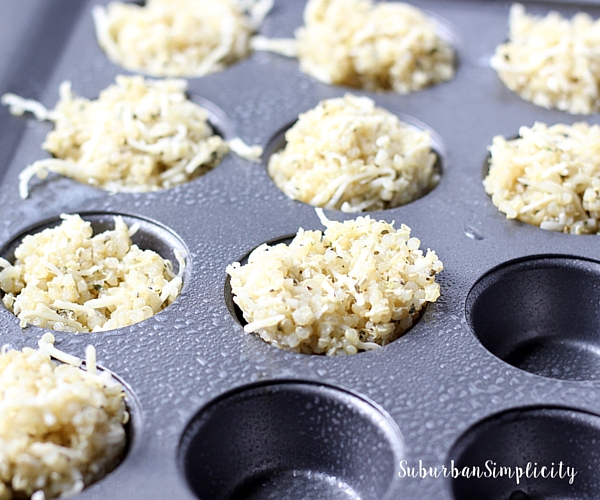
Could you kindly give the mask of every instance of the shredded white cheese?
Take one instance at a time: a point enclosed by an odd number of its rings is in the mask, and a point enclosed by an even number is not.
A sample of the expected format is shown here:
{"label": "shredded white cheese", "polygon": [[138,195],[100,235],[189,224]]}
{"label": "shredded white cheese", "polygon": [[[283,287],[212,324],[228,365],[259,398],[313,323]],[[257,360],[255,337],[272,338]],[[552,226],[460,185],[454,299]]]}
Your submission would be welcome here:
{"label": "shredded white cheese", "polygon": [[582,122],[571,125],[559,124],[551,126],[538,122],[532,127],[520,127],[518,139],[508,140],[501,136],[494,137],[490,152],[490,170],[484,182],[486,192],[491,195],[493,204],[510,219],[518,219],[545,229],[574,234],[600,234],[600,125],[591,126]]}
{"label": "shredded white cheese", "polygon": [[252,49],[256,51],[266,51],[276,53],[287,57],[294,58],[298,58],[298,50],[297,43],[294,39],[280,38],[268,38],[260,35],[256,35],[250,41]]}
{"label": "shredded white cheese", "polygon": [[444,267],[435,252],[430,250],[424,255],[418,239],[410,236],[410,228],[403,224],[399,230],[387,222],[371,220],[368,216],[342,222],[329,221],[321,212],[320,217],[326,227],[325,232],[300,230],[290,244],[261,245],[250,254],[247,264],[234,263],[227,267],[234,301],[240,308],[247,323],[244,328],[246,332],[255,332],[264,340],[278,347],[309,354],[345,355],[378,348],[396,339],[412,326],[427,303],[436,301],[441,291],[434,278]]}
{"label": "shredded white cheese", "polygon": [[397,116],[376,106],[370,98],[347,94],[342,98],[335,98],[320,102],[317,107],[300,115],[298,121],[285,133],[286,145],[283,150],[272,155],[269,161],[268,170],[276,185],[291,198],[316,206],[350,212],[378,210],[404,205],[422,196],[436,186],[440,177],[436,164],[436,155],[431,148],[431,137],[428,132],[415,129],[400,121]]}
{"label": "shredded white cheese", "polygon": [[88,345],[86,349],[86,367],[87,371],[93,375],[97,375],[96,354],[96,350],[93,345]]}
{"label": "shredded white cheese", "polygon": [[373,2],[369,0],[309,0],[304,11],[304,25],[295,32],[295,42],[279,39],[268,41],[261,37],[252,42],[255,50],[269,50],[288,56],[297,56],[302,71],[325,83],[373,90],[389,90],[404,94],[438,83],[452,79],[454,75],[454,49],[436,33],[436,25],[417,8],[403,2]]}
{"label": "shredded white cheese", "polygon": [[[104,331],[137,323],[152,316],[173,302],[182,288],[182,276],[185,265],[182,255],[175,253],[179,263],[179,272],[175,276],[170,262],[151,250],[142,250],[132,243],[127,225],[120,217],[115,217],[115,228],[93,236],[91,224],[77,215],[62,215],[63,221],[59,226],[26,236],[15,251],[15,263],[11,264],[3,259],[0,263],[0,290],[4,292],[3,301],[6,307],[20,319],[21,326],[33,325],[58,331],[77,332]],[[46,341],[41,347],[54,355]]]}
{"label": "shredded white cheese", "polygon": [[95,6],[92,11],[98,43],[112,61],[130,70],[143,72],[151,76],[197,77],[223,70],[228,65],[246,57],[249,52],[249,39],[252,33],[257,30],[272,7],[273,0],[148,0],[143,7],[133,3],[111,2],[107,7]]}
{"label": "shredded white cheese", "polygon": [[64,497],[80,492],[84,487],[101,478],[117,466],[122,457],[126,442],[124,426],[129,418],[124,399],[124,388],[106,372],[99,373],[87,372],[69,364],[55,364],[46,349],[50,345],[55,353],[59,353],[59,359],[71,356],[53,347],[53,339],[46,338],[40,351],[25,347],[22,351],[2,349],[0,362],[0,500],[10,500],[19,498],[44,499]]}
{"label": "shredded white cheese", "polygon": [[600,111],[600,20],[593,20],[587,13],[579,12],[570,20],[553,11],[544,17],[528,15],[521,4],[514,4],[511,8],[509,18],[509,41],[498,46],[491,60],[491,65],[505,85],[524,99],[544,108],[554,108],[574,114],[590,114]]}
{"label": "shredded white cheese", "polygon": [[241,138],[237,137],[232,139],[227,142],[229,149],[238,156],[252,162],[260,162],[262,155],[263,151],[262,147],[258,146],[250,146],[245,143]]}
{"label": "shredded white cheese", "polygon": [[96,101],[75,96],[69,82],[64,82],[59,89],[60,99],[53,111],[47,111],[41,104],[9,94],[4,96],[2,101],[15,114],[31,111],[39,118],[52,121],[56,127],[47,135],[43,147],[55,157],[41,160],[25,168],[19,177],[21,198],[28,197],[28,183],[36,175],[42,179],[51,171],[112,192],[138,192],[165,189],[190,181],[215,167],[230,149],[247,158],[261,157],[262,148],[246,146],[239,138],[227,142],[214,133],[208,121],[208,111],[186,98],[187,83],[183,80],[150,80],[137,76],[117,76],[116,83],[102,91]]}
{"label": "shredded white cheese", "polygon": [[39,121],[50,120],[54,118],[53,114],[40,103],[34,100],[28,99],[24,99],[12,93],[6,93],[0,97],[0,104],[7,106],[9,106],[11,113],[16,116],[20,116],[27,112],[32,113]]}
{"label": "shredded white cheese", "polygon": [[53,334],[47,331],[38,342],[38,346],[40,350],[45,352],[52,357],[64,363],[74,367],[80,367],[82,363],[81,359],[77,357],[64,352],[59,350],[54,346],[55,338]]}

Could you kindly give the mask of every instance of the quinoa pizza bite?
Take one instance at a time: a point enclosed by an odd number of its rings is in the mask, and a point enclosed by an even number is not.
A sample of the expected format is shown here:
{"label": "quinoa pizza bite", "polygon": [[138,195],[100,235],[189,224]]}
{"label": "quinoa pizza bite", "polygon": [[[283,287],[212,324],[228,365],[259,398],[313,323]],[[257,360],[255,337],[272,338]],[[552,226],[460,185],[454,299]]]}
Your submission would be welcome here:
{"label": "quinoa pizza bite", "polygon": [[483,182],[485,190],[491,197],[493,204],[510,219],[516,219],[549,230],[573,234],[600,234],[600,126],[579,122],[572,125],[556,124],[551,126],[538,122],[531,127],[521,126],[518,138],[512,139],[496,136],[490,148],[489,171]]}
{"label": "quinoa pizza bite", "polygon": [[39,342],[39,350],[26,347],[21,350],[12,350],[4,346],[0,353],[0,500],[22,499],[41,500],[67,497],[78,493],[113,470],[123,459],[127,444],[126,426],[130,417],[126,405],[124,388],[107,370],[97,371],[94,347],[88,346],[84,371],[81,359],[60,351],[53,346],[54,337],[47,332]]}
{"label": "quinoa pizza bite", "polygon": [[249,147],[238,138],[227,141],[213,131],[207,110],[190,100],[186,94],[187,84],[185,80],[152,80],[137,76],[118,75],[114,84],[102,91],[96,100],[76,96],[67,80],[59,88],[60,98],[54,109],[48,110],[38,102],[25,99],[11,93],[3,94],[1,101],[16,116],[30,111],[37,119],[54,122],[54,128],[41,146],[54,157],[35,162],[24,169],[19,178],[21,198],[28,197],[28,182],[36,175],[45,179],[49,171],[70,177],[80,182],[114,192],[145,192],[165,189],[191,181],[215,167],[230,150],[250,160],[257,161],[262,153],[261,147]]}
{"label": "quinoa pizza bite", "polygon": [[350,212],[360,212],[387,209],[407,204],[421,197],[430,191],[438,184],[440,177],[438,158],[432,147],[432,138],[430,133],[403,122],[394,114],[377,106],[371,98],[347,94],[342,97],[322,101],[314,108],[300,115],[297,121],[285,134],[286,146],[271,156],[268,163],[268,172],[275,183],[288,197],[319,207]]}
{"label": "quinoa pizza bite", "polygon": [[522,98],[538,106],[560,110],[573,114],[588,114],[600,112],[600,20],[595,20],[587,13],[579,12],[571,20],[552,10],[545,17],[528,14],[523,5],[516,3],[510,8],[509,21],[509,41],[498,46],[491,60],[491,64],[504,84]]}
{"label": "quinoa pizza bite", "polygon": [[4,305],[19,318],[21,327],[32,325],[57,331],[77,333],[106,331],[137,323],[149,318],[172,303],[181,291],[185,266],[184,258],[176,251],[179,269],[175,274],[172,263],[152,250],[142,250],[130,240],[137,230],[135,223],[129,228],[120,216],[114,217],[114,228],[94,235],[91,223],[74,214],[63,214],[59,226],[47,228],[35,234],[25,236],[14,252],[15,259],[12,263],[0,257],[0,288]]}
{"label": "quinoa pizza bite", "polygon": [[391,91],[401,94],[407,94],[454,78],[456,62],[455,52],[450,43],[439,35],[436,24],[418,8],[403,2],[374,2],[370,0],[308,0],[304,12],[304,25],[296,30],[294,39],[268,39],[257,35],[251,42],[256,50],[267,50],[298,58],[301,71],[324,83],[374,91]]}
{"label": "quinoa pizza bite", "polygon": [[255,332],[261,339],[278,347],[306,354],[346,355],[380,348],[401,336],[415,323],[428,303],[436,301],[441,293],[435,276],[442,271],[443,265],[433,250],[421,251],[419,239],[411,236],[411,229],[403,224],[397,229],[392,224],[365,216],[342,222],[330,221],[317,209],[325,228],[325,232],[300,230],[289,244],[261,245],[252,252],[244,265],[237,262],[227,267],[233,299],[244,315],[246,332]]}
{"label": "quinoa pizza bite", "polygon": [[273,0],[147,0],[144,5],[114,1],[105,6],[95,6],[92,10],[98,44],[105,52],[111,61],[127,69],[159,77],[199,77],[222,70],[231,64],[247,56],[250,52],[249,41],[253,33],[259,28],[272,6]]}

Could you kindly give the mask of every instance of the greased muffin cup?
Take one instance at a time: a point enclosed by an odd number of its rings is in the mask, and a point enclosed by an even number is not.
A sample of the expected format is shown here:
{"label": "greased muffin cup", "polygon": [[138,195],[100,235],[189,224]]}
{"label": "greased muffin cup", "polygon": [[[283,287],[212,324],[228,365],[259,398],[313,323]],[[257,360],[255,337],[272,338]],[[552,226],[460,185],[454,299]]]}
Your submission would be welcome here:
{"label": "greased muffin cup", "polygon": [[[0,107],[0,247],[7,258],[19,238],[70,212],[108,222],[114,214],[140,222],[140,244],[173,259],[176,250],[184,252],[186,264],[181,294],[172,304],[148,320],[112,331],[77,335],[55,332],[57,348],[82,357],[88,344],[96,345],[98,362],[126,382],[134,411],[131,432],[135,436],[123,462],[112,473],[74,497],[78,499],[203,499],[332,498],[455,500],[474,497],[519,500],[549,496],[596,498],[599,487],[597,444],[600,413],[598,290],[599,255],[595,237],[555,233],[506,218],[492,204],[481,183],[493,136],[515,137],[521,125],[585,122],[600,124],[598,115],[578,116],[534,106],[505,88],[488,61],[507,35],[510,1],[424,0],[410,2],[432,17],[457,51],[456,75],[449,81],[411,94],[375,93],[323,84],[300,72],[297,60],[259,51],[218,73],[188,80],[188,95],[209,109],[214,128],[226,139],[237,137],[266,149],[260,164],[229,154],[213,170],[187,184],[155,193],[111,193],[56,175],[31,180],[29,198],[19,198],[18,174],[26,165],[48,156],[40,147],[52,124],[10,115],[6,107]],[[376,351],[336,357],[296,354],[274,347],[243,331],[226,289],[226,267],[262,243],[281,240],[299,229],[324,230],[313,207],[287,198],[267,174],[268,156],[281,144],[282,132],[321,100],[342,96],[347,92],[366,96],[412,125],[431,132],[441,165],[440,183],[423,197],[399,208],[369,213],[372,218],[408,225],[424,250],[434,249],[445,266],[438,278],[442,293],[407,334]],[[111,63],[96,43],[90,8],[106,1],[33,0],[19,7],[12,0],[0,0],[0,93],[12,92],[53,108],[61,81],[70,80],[76,94],[93,99],[120,74],[133,74]],[[444,472],[462,466],[485,468],[489,459],[491,467],[557,467],[560,461],[579,472],[574,477],[509,479],[444,477]],[[302,23],[304,0],[276,0],[259,33],[269,38],[290,37]],[[45,331],[36,327],[20,328],[18,318],[0,306],[0,337],[10,347],[35,346]],[[529,2],[523,2],[528,12],[543,14],[555,9],[570,17],[580,9],[600,18],[600,2]],[[326,209],[328,219],[347,220],[356,216]]]}

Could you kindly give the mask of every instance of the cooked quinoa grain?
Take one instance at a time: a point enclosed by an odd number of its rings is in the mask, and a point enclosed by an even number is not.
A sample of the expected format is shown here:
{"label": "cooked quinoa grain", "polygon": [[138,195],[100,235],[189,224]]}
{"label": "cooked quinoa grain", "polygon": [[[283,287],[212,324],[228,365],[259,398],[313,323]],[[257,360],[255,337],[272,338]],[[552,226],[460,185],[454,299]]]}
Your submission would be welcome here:
{"label": "cooked quinoa grain", "polygon": [[298,121],[285,133],[286,145],[283,150],[272,155],[269,161],[268,170],[276,185],[291,198],[319,207],[352,212],[387,209],[411,202],[429,192],[438,182],[440,177],[436,164],[437,155],[431,150],[431,137],[428,132],[416,129],[400,121],[397,116],[376,106],[372,99],[347,94],[342,98],[336,98],[323,101],[315,108],[300,115]]}
{"label": "cooked quinoa grain", "polygon": [[122,458],[126,443],[124,424],[129,420],[123,387],[105,371],[95,374],[67,364],[58,364],[52,361],[49,354],[42,349],[36,350],[26,347],[21,351],[2,349],[0,359],[0,499],[47,499],[73,495],[91,483],[101,478],[116,467]]}
{"label": "cooked quinoa grain", "polygon": [[558,124],[551,126],[536,122],[533,127],[521,127],[518,138],[509,140],[501,136],[494,137],[490,150],[490,168],[484,183],[485,191],[491,195],[493,204],[510,219],[517,219],[550,230],[574,234],[600,234],[600,126],[577,123],[572,125]]}
{"label": "cooked quinoa grain", "polygon": [[59,226],[26,236],[15,251],[15,263],[0,259],[0,289],[4,294],[2,303],[20,319],[21,326],[33,325],[58,331],[75,332],[105,331],[133,324],[149,318],[173,302],[181,290],[184,263],[181,259],[178,276],[174,274],[170,262],[151,250],[142,250],[130,240],[137,227],[128,228],[121,217],[115,217],[115,229],[94,235],[90,222],[84,220],[78,215],[62,215],[63,222]]}
{"label": "cooked quinoa grain", "polygon": [[412,326],[428,302],[435,302],[440,294],[440,286],[435,280],[436,274],[442,271],[443,265],[433,250],[423,253],[418,239],[410,236],[410,228],[403,224],[399,229],[386,222],[373,220],[368,216],[342,222],[329,221],[321,214],[322,221],[326,226],[324,233],[300,229],[290,244],[261,245],[250,254],[247,264],[234,263],[227,267],[235,303],[239,306],[247,323],[243,330],[257,333],[262,339],[278,347],[308,354],[341,355],[376,349],[393,341]]}

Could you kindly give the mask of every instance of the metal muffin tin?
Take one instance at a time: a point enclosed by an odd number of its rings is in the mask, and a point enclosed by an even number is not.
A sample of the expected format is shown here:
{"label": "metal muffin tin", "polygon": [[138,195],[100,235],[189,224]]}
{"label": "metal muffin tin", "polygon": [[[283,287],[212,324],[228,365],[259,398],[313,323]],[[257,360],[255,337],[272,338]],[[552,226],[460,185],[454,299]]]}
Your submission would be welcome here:
{"label": "metal muffin tin", "polygon": [[[20,236],[55,220],[61,212],[80,213],[102,225],[119,213],[142,221],[138,242],[171,257],[176,246],[185,250],[188,264],[180,297],[165,310],[143,323],[100,334],[56,334],[58,348],[81,357],[88,343],[96,345],[99,362],[127,383],[132,418],[128,455],[116,470],[78,495],[77,499],[329,499],[520,500],[546,498],[600,499],[600,258],[596,237],[558,234],[507,219],[494,208],[481,183],[487,160],[487,148],[494,135],[515,136],[521,124],[599,122],[599,116],[581,117],[535,107],[507,90],[487,63],[496,46],[506,39],[509,1],[424,0],[412,2],[434,17],[458,50],[458,68],[454,80],[409,95],[375,94],[322,84],[299,71],[297,61],[267,53],[256,53],[220,73],[189,81],[190,96],[210,102],[213,123],[227,139],[239,134],[247,143],[270,147],[298,114],[315,106],[322,99],[340,96],[349,91],[374,98],[377,104],[434,133],[442,162],[441,183],[423,198],[399,208],[369,214],[373,217],[408,224],[424,248],[434,248],[446,266],[439,278],[442,296],[406,335],[378,351],[343,357],[310,356],[285,352],[245,333],[228,308],[225,267],[258,245],[305,229],[323,229],[312,207],[289,199],[270,181],[265,164],[254,164],[230,154],[214,170],[186,185],[157,193],[113,195],[56,175],[32,181],[29,199],[19,199],[17,174],[28,164],[47,155],[40,146],[51,125],[0,111],[0,244],[7,256]],[[110,62],[96,44],[90,8],[103,0],[0,1],[0,93],[10,91],[54,107],[60,82],[69,78],[77,95],[93,98],[125,71]],[[492,462],[509,467],[563,463],[578,470],[572,485],[565,479],[461,479],[404,477],[408,467],[441,469],[452,461],[459,466]],[[302,22],[303,0],[277,0],[260,33],[270,37],[289,37]],[[0,340],[14,347],[35,346],[44,331],[33,326],[22,330],[13,314],[0,307]],[[526,2],[527,11],[544,13],[553,8],[570,15],[582,9],[599,18],[600,5],[588,2]],[[326,210],[328,218],[343,220],[354,216]]]}

